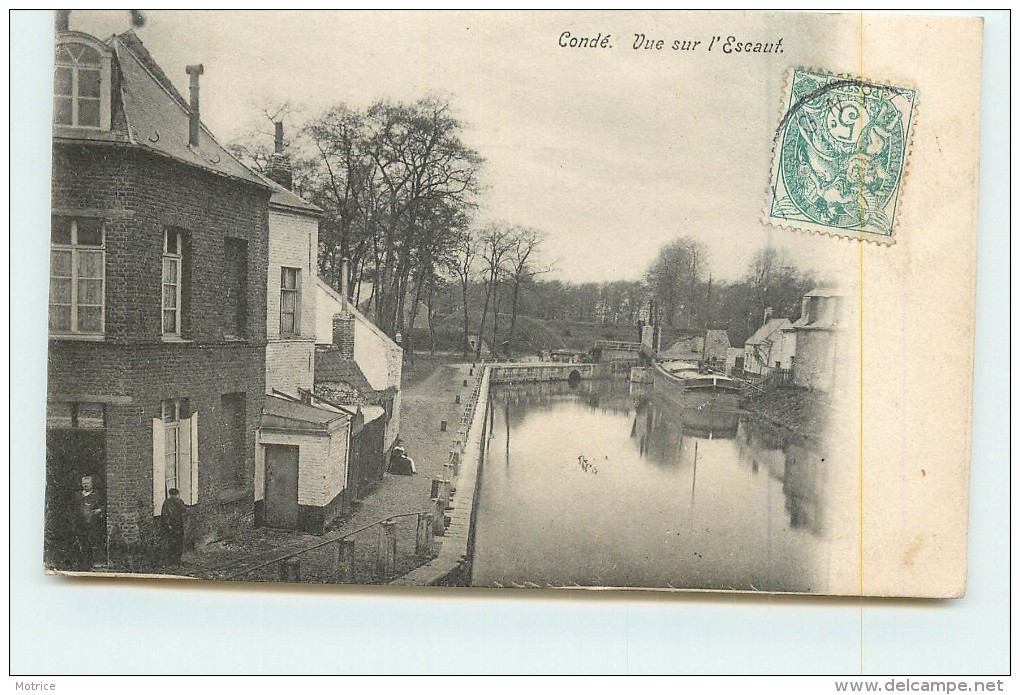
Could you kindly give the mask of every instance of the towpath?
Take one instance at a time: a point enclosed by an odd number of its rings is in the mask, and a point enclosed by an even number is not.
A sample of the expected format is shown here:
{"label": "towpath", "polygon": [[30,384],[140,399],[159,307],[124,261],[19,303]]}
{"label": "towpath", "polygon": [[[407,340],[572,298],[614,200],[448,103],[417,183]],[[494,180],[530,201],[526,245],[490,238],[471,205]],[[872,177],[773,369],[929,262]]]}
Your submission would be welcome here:
{"label": "towpath", "polygon": [[[464,386],[464,379],[473,384],[470,364],[433,365],[420,363],[418,372],[431,368],[425,379],[409,378],[402,394],[400,439],[408,454],[415,460],[418,475],[408,476],[385,474],[375,489],[356,505],[351,514],[323,536],[291,531],[247,527],[237,530],[234,536],[185,553],[183,566],[177,571],[194,577],[225,578],[293,552],[318,545],[327,540],[342,537],[358,529],[397,515],[423,511],[429,507],[432,479],[443,475],[462,412],[471,392],[471,386]],[[399,538],[398,546],[408,546],[407,538]],[[401,537],[414,532],[401,526]],[[446,432],[440,430],[443,419],[449,424]],[[459,394],[462,402],[454,402]]]}

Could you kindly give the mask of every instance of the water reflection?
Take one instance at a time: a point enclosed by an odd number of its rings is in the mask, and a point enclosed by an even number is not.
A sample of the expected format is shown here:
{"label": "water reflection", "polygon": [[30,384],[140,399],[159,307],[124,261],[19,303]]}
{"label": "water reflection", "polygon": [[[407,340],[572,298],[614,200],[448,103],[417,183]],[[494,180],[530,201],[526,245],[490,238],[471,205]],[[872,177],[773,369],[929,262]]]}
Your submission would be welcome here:
{"label": "water reflection", "polygon": [[500,388],[493,391],[494,414],[483,473],[473,578],[475,585],[587,585],[793,591],[824,591],[828,550],[825,517],[825,483],[828,465],[815,440],[781,432],[731,408],[681,409],[649,387],[636,388],[618,379],[575,385],[542,383]]}

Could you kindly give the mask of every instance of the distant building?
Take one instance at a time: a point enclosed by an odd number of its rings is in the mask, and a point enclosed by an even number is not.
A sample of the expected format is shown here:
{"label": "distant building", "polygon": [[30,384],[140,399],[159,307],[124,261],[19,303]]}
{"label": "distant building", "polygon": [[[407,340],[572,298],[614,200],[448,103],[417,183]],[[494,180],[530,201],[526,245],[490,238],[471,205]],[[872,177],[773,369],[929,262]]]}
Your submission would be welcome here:
{"label": "distant building", "polygon": [[202,66],[189,66],[190,101],[181,95],[132,31],[102,41],[62,26],[56,36],[54,100],[47,436],[47,564],[64,568],[75,566],[75,553],[70,538],[70,501],[84,474],[91,475],[105,501],[101,561],[124,567],[160,554],[159,516],[169,488],[178,488],[187,507],[186,547],[227,533],[238,524],[250,523],[254,498],[255,434],[265,395],[268,205],[274,189],[222,147],[200,121],[199,91]]}
{"label": "distant building", "polygon": [[837,290],[829,288],[818,288],[803,296],[801,315],[797,321],[783,330],[786,347],[783,352],[790,357],[793,379],[796,385],[823,392],[831,392],[835,385],[839,359],[838,333],[843,300]]}
{"label": "distant building", "polygon": [[770,318],[746,340],[744,346],[743,372],[747,374],[763,375],[768,374],[771,370],[782,368],[783,348],[783,328],[791,325],[790,320],[785,318]]}
{"label": "distant building", "polygon": [[701,363],[723,369],[727,361],[727,352],[730,347],[729,339],[725,330],[710,329],[703,331],[685,331],[683,335],[673,342],[668,349],[659,355],[664,358],[676,359],[694,363]]}

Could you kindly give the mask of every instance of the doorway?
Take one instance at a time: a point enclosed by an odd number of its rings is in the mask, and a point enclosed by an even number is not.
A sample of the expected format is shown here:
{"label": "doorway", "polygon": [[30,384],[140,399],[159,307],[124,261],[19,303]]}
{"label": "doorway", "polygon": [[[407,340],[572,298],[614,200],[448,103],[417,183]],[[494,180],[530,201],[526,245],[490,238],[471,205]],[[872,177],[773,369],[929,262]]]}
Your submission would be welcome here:
{"label": "doorway", "polygon": [[[106,491],[106,434],[104,429],[87,429],[56,428],[46,430],[46,449],[45,556],[48,564],[63,569],[91,569],[83,565],[83,553],[75,537],[75,520],[77,497],[81,488],[81,478],[86,475],[92,477],[95,493],[100,500],[104,499]],[[91,560],[106,563],[106,523],[105,504],[100,503],[99,508],[104,510],[95,533],[95,547]]]}
{"label": "doorway", "polygon": [[296,529],[298,525],[298,473],[299,447],[284,445],[264,445],[265,457],[265,522],[267,526],[285,529]]}

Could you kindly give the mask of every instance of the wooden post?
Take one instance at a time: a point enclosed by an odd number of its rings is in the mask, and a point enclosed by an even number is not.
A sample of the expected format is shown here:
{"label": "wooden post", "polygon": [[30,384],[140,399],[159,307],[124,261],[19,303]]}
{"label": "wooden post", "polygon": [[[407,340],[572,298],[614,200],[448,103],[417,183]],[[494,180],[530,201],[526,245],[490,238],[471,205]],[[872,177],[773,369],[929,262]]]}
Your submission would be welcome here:
{"label": "wooden post", "polygon": [[351,583],[355,581],[354,566],[354,556],[355,544],[354,540],[348,539],[342,539],[337,544],[337,552],[335,572],[335,581],[338,583]]}
{"label": "wooden post", "polygon": [[434,500],[440,497],[441,490],[442,484],[442,478],[434,477],[431,482],[431,487],[430,498]]}
{"label": "wooden post", "polygon": [[443,509],[441,500],[437,499],[431,511],[432,511],[433,517],[432,528],[434,535],[441,536],[445,535],[445,526],[443,522]]}
{"label": "wooden post", "polygon": [[416,549],[416,555],[420,557],[428,557],[432,555],[433,549],[433,543],[432,518],[429,512],[419,512],[417,518]]}
{"label": "wooden post", "polygon": [[454,470],[454,465],[452,461],[448,461],[444,466],[444,475],[446,479],[449,483],[449,487],[451,491],[455,491],[456,489]]}
{"label": "wooden post", "polygon": [[387,578],[393,576],[395,568],[396,552],[396,522],[392,520],[381,521],[380,528],[377,561],[377,575]]}

